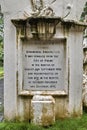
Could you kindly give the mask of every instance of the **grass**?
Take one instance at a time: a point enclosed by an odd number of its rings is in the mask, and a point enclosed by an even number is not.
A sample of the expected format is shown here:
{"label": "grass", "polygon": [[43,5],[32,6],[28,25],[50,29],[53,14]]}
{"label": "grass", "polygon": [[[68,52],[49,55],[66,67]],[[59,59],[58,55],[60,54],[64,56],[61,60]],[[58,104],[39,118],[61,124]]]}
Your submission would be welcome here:
{"label": "grass", "polygon": [[86,113],[84,114],[83,115],[81,118],[79,118],[65,119],[57,120],[55,124],[52,126],[45,128],[40,126],[36,126],[32,124],[26,123],[16,123],[6,122],[0,123],[0,130],[87,130],[87,114]]}
{"label": "grass", "polygon": [[3,78],[4,74],[4,72],[3,67],[0,67],[0,79]]}

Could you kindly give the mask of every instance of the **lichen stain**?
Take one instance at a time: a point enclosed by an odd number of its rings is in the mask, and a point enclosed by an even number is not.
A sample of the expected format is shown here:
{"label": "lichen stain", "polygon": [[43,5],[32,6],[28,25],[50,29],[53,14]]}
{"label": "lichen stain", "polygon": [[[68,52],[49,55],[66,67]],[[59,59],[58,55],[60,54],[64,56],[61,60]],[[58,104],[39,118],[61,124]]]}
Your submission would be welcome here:
{"label": "lichen stain", "polygon": [[81,117],[82,115],[82,111],[80,107],[78,110],[73,109],[73,113],[70,115],[73,117]]}
{"label": "lichen stain", "polygon": [[68,100],[67,96],[64,100],[64,97],[58,97],[60,98],[55,98],[55,103],[56,101],[55,106],[56,104],[55,109],[55,118],[56,120],[60,118],[64,118],[69,117],[68,106]]}
{"label": "lichen stain", "polygon": [[23,102],[24,110],[24,118],[27,122],[29,119],[29,102],[28,104],[29,100],[28,98],[24,98]]}
{"label": "lichen stain", "polygon": [[31,108],[30,115],[30,119],[33,120],[34,118],[34,110],[32,106]]}
{"label": "lichen stain", "polygon": [[55,116],[54,107],[54,103],[49,104],[51,105],[46,104],[48,105],[44,104],[43,103],[42,116],[41,118],[42,122],[42,126],[49,126],[53,124],[55,120]]}

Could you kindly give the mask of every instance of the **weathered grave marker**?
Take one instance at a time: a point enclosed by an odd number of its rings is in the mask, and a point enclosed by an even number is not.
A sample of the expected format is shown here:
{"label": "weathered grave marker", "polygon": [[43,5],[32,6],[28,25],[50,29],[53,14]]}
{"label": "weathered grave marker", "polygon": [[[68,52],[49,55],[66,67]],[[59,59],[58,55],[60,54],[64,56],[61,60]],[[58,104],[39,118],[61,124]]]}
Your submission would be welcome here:
{"label": "weathered grave marker", "polygon": [[[78,15],[76,15],[76,11],[73,5],[72,10],[70,5],[70,4],[66,5],[67,9],[71,10],[71,13],[67,12],[65,16],[64,5],[62,0],[51,2],[45,1],[22,1],[18,3],[17,9],[13,8],[11,13],[7,8],[9,13],[4,13],[5,19],[5,72],[4,109],[4,118],[8,120],[15,119],[15,118],[21,121],[32,121],[35,123],[43,125],[46,123],[42,121],[44,106],[46,109],[47,113],[52,110],[53,116],[51,117],[51,113],[47,117],[52,119],[48,122],[46,122],[48,126],[57,119],[61,117],[80,116],[82,113],[82,77],[83,69],[82,71],[83,62],[82,64],[83,59],[82,44],[83,34],[83,30],[86,25],[82,23],[75,21]],[[38,110],[40,104],[40,115],[38,115]],[[31,107],[35,111],[31,112]],[[76,4],[77,2],[76,0],[73,4]],[[37,116],[40,119],[36,120]],[[46,105],[48,102],[48,108]],[[47,115],[44,116],[45,119]],[[29,7],[26,5],[29,4]],[[32,10],[30,7],[31,4]],[[13,2],[9,4],[13,4]],[[66,19],[69,18],[70,20]],[[36,3],[39,2],[39,4]],[[58,5],[61,4],[61,6]],[[14,1],[17,2],[19,1]],[[33,119],[32,117],[33,114]]]}

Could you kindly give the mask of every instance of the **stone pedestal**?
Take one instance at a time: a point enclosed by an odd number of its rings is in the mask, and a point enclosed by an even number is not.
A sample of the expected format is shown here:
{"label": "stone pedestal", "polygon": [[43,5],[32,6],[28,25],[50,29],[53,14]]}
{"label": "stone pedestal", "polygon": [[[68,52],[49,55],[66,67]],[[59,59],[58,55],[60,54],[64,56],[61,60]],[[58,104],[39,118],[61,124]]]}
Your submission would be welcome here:
{"label": "stone pedestal", "polygon": [[45,96],[35,95],[32,100],[31,102],[32,110],[31,108],[32,112],[31,111],[32,115],[32,121],[34,124],[38,124],[43,126],[47,126],[52,125],[55,121],[55,110],[54,105],[55,107],[55,101],[52,96]]}

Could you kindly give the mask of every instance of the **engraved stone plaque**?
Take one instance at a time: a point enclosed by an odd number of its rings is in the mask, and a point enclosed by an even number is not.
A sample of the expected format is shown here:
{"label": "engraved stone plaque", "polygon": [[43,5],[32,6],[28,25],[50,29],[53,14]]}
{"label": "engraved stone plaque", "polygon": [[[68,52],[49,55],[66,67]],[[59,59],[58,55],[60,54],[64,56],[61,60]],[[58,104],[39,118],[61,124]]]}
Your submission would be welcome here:
{"label": "engraved stone plaque", "polygon": [[23,45],[22,59],[23,65],[23,89],[26,90],[64,90],[65,86],[64,87],[65,81],[65,77],[66,59],[66,41],[64,40],[46,40],[48,41],[40,40],[32,41],[34,40],[24,40]]}

